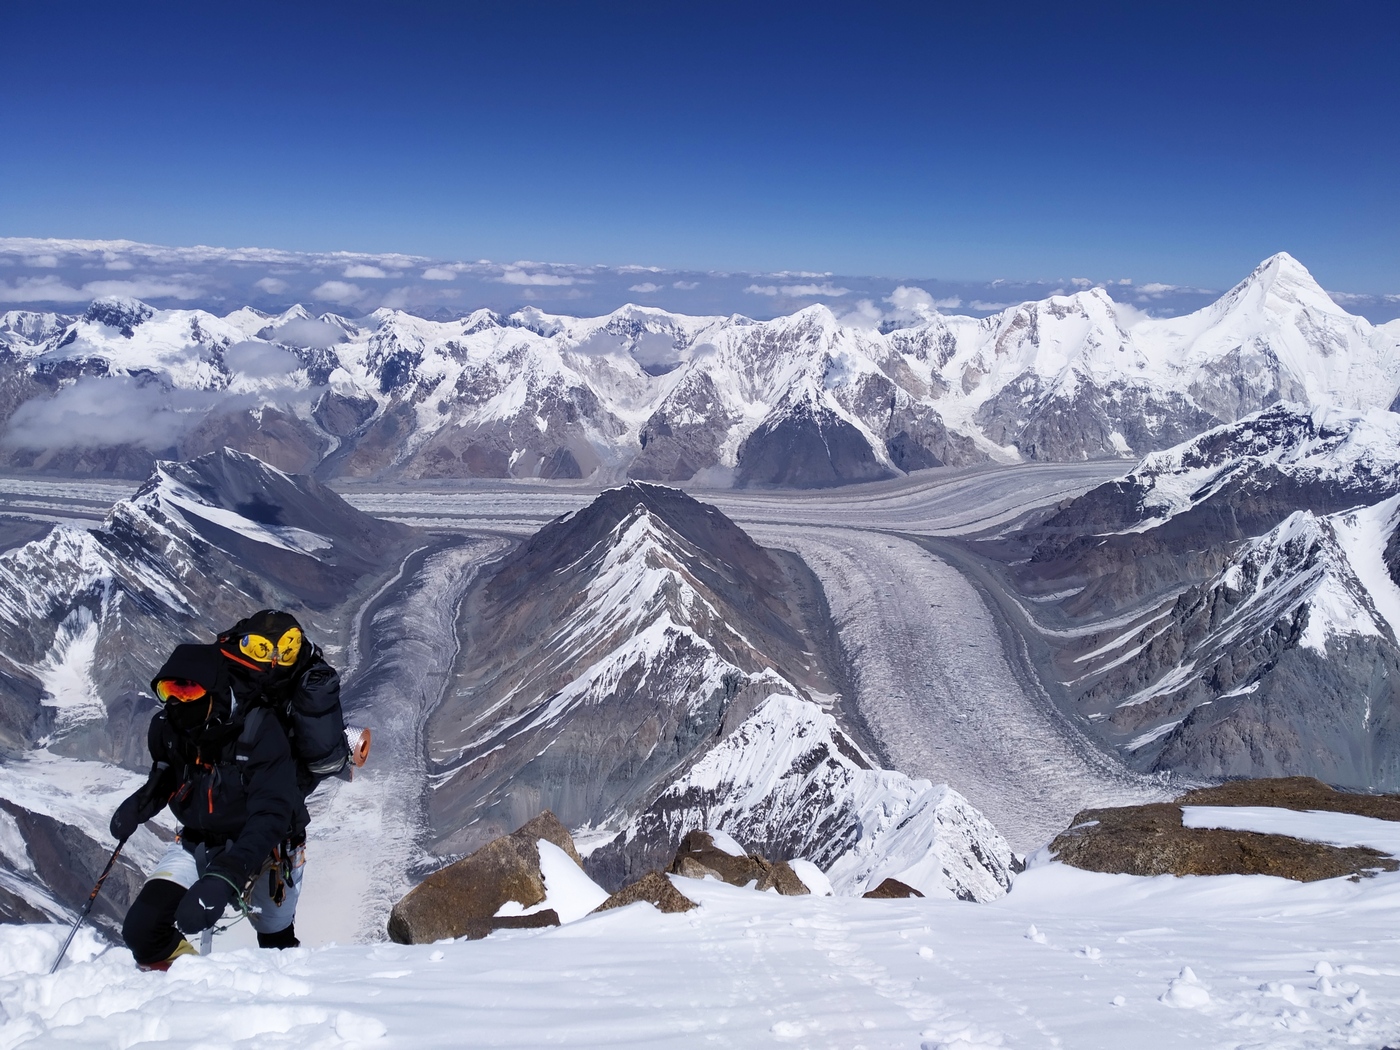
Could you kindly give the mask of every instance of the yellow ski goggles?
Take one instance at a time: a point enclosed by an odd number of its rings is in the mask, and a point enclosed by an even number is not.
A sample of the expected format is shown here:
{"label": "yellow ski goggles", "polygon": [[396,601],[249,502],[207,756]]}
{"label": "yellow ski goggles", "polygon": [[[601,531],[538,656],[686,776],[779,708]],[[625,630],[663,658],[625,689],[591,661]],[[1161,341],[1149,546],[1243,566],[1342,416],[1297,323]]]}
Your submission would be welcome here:
{"label": "yellow ski goggles", "polygon": [[300,652],[303,638],[300,628],[292,627],[287,630],[275,643],[262,635],[254,634],[244,634],[238,641],[239,652],[253,661],[275,665],[288,665],[295,662]]}

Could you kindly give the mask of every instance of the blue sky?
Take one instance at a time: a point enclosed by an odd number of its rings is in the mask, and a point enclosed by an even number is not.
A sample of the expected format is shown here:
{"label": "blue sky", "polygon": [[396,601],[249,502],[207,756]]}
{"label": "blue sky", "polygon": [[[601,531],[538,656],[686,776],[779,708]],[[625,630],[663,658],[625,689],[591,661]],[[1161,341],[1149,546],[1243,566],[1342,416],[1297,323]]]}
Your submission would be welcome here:
{"label": "blue sky", "polygon": [[1297,255],[1329,289],[1380,295],[1400,293],[1400,4],[796,4],[78,4],[10,5],[0,86],[0,237],[126,238],[165,245],[254,245],[298,251],[400,252],[445,259],[652,265],[677,270],[790,270],[970,281],[1063,281],[1073,275],[1223,289],[1278,249]]}

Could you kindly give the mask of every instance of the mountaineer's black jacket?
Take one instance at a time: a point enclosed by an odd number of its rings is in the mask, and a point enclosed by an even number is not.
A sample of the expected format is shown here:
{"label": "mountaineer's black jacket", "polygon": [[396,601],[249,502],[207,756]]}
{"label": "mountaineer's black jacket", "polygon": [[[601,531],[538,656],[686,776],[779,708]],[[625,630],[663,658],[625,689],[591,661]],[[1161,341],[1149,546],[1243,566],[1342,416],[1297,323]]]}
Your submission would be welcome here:
{"label": "mountaineer's black jacket", "polygon": [[[148,733],[149,750],[156,765],[152,775],[161,777],[160,796],[169,788],[169,806],[182,827],[182,842],[227,847],[219,853],[210,868],[240,885],[259,870],[275,846],[284,840],[304,832],[308,817],[292,754],[283,727],[271,712],[257,720],[255,734],[247,741],[239,741],[247,710],[216,718],[192,731],[178,730],[163,708],[153,716]],[[162,762],[169,767],[157,773]]]}

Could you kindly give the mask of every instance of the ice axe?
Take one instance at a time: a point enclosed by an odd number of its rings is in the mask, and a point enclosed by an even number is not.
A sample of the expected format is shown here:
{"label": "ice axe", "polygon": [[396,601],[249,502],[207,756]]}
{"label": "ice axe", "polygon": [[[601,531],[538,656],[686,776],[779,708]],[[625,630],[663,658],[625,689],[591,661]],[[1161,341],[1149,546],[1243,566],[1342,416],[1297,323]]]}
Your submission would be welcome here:
{"label": "ice axe", "polygon": [[111,872],[118,857],[127,840],[123,838],[118,843],[92,890],[85,904],[62,946],[49,972],[51,976],[55,973],[66,953],[79,927],[89,914],[102,887]]}

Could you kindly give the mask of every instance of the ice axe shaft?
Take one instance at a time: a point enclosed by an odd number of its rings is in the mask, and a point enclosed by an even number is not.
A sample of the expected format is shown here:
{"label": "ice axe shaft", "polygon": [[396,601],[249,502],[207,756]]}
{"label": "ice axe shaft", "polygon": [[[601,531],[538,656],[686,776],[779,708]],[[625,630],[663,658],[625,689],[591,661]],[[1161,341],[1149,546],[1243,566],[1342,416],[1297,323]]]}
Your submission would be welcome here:
{"label": "ice axe shaft", "polygon": [[66,953],[79,927],[89,914],[104,883],[112,870],[117,859],[127,840],[123,838],[118,843],[92,890],[82,910],[69,933],[49,972],[51,976],[55,973]]}

